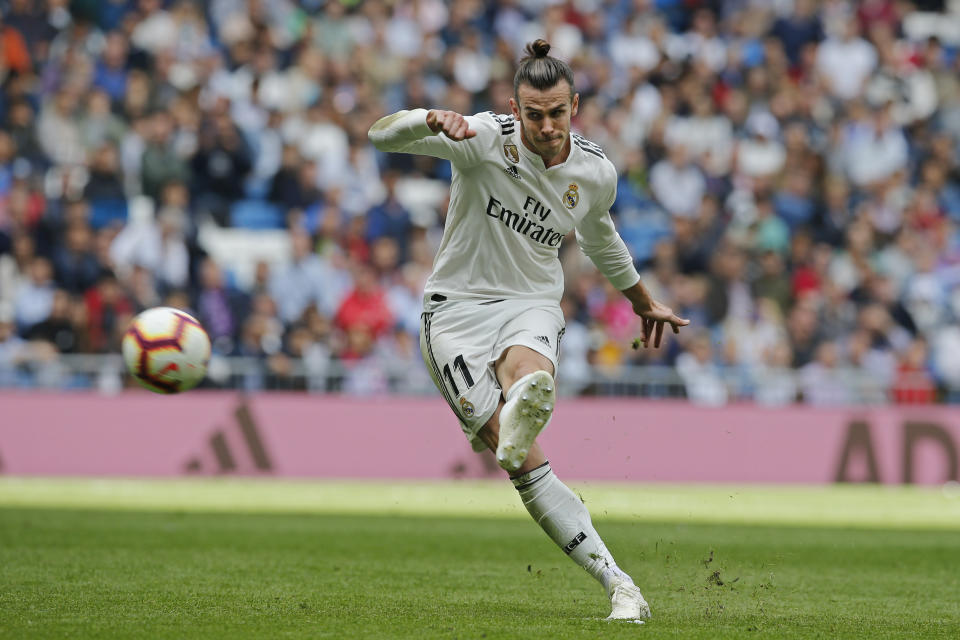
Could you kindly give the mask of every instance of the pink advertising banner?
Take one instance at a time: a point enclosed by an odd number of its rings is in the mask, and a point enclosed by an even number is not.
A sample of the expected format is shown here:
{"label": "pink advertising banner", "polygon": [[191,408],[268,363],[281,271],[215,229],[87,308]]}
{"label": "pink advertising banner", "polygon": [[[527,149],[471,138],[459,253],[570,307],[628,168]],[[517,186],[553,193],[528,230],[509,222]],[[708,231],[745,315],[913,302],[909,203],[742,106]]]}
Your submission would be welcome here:
{"label": "pink advertising banner", "polygon": [[[133,392],[111,397],[89,394],[0,393],[0,473],[28,475],[162,476],[228,474],[339,478],[434,478],[499,476],[492,456],[473,454],[448,408],[440,399],[407,397],[355,397],[278,393],[245,396],[224,392],[198,392],[172,397]],[[561,399],[555,417],[539,440],[551,461],[567,478],[640,482],[793,483],[863,482],[935,484],[960,480],[960,410],[948,407],[819,409],[800,407],[770,409],[746,405],[702,409],[685,403],[624,399]]]}

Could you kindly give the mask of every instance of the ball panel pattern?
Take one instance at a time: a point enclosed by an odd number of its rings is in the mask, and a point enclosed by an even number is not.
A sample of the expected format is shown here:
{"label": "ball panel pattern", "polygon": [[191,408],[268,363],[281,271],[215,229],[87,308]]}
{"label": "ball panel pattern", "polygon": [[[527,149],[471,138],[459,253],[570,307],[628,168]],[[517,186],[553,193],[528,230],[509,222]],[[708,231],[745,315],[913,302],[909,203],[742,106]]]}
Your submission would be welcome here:
{"label": "ball panel pattern", "polygon": [[198,384],[204,377],[211,353],[209,337],[198,321],[188,314],[172,308],[156,308],[145,311],[136,317],[124,337],[122,345],[124,358],[131,373],[141,386],[158,393],[171,394],[189,390]]}

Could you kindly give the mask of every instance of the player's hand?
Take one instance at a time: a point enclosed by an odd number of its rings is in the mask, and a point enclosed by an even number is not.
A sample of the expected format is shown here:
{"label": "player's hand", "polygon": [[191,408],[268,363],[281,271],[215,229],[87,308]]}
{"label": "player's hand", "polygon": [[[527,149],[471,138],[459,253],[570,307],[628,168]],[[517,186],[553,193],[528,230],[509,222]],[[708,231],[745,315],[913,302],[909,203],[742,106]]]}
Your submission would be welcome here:
{"label": "player's hand", "polygon": [[633,307],[636,314],[642,318],[642,337],[634,342],[634,349],[641,344],[645,347],[649,347],[652,339],[654,348],[658,348],[661,343],[665,323],[669,324],[675,334],[679,334],[679,328],[690,323],[689,319],[683,319],[674,314],[672,309],[652,299],[648,306],[641,307],[634,303]]}
{"label": "player's hand", "polygon": [[460,114],[453,111],[431,110],[427,113],[426,123],[430,129],[436,133],[441,132],[453,141],[461,141],[465,139],[472,138],[477,135],[476,131],[469,128],[469,125],[465,117]]}

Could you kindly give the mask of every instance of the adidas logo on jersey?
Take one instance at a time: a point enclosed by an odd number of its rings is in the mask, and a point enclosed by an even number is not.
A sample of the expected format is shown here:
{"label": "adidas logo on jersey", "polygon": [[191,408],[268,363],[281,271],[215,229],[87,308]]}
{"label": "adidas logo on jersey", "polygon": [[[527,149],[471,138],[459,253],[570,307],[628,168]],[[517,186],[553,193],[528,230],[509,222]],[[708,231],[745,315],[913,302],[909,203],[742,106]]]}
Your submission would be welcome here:
{"label": "adidas logo on jersey", "polygon": [[546,336],[536,336],[535,339],[543,343],[547,346],[549,347],[550,346],[550,342],[548,337]]}
{"label": "adidas logo on jersey", "polygon": [[513,178],[517,180],[523,179],[515,165],[510,165],[504,169],[505,173],[506,173]]}

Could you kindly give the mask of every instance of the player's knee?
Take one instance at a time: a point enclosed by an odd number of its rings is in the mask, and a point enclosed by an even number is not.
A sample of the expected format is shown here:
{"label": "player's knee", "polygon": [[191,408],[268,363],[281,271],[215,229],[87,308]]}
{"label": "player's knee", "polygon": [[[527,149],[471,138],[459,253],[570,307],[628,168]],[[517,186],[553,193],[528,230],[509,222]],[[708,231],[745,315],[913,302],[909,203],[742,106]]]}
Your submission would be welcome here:
{"label": "player's knee", "polygon": [[552,366],[548,360],[546,363],[529,360],[521,361],[513,372],[513,379],[518,380],[525,376],[538,371],[543,371],[552,376],[553,375]]}
{"label": "player's knee", "polygon": [[505,388],[509,388],[510,384],[529,374],[539,371],[544,371],[552,376],[554,367],[550,360],[529,348],[515,348],[503,360],[497,371],[498,375],[502,382],[508,383]]}
{"label": "player's knee", "polygon": [[543,371],[552,376],[554,372],[552,363],[548,359],[537,353],[530,350],[526,357],[516,359],[512,364],[514,365],[509,373],[514,381],[521,379],[525,376],[539,371]]}

